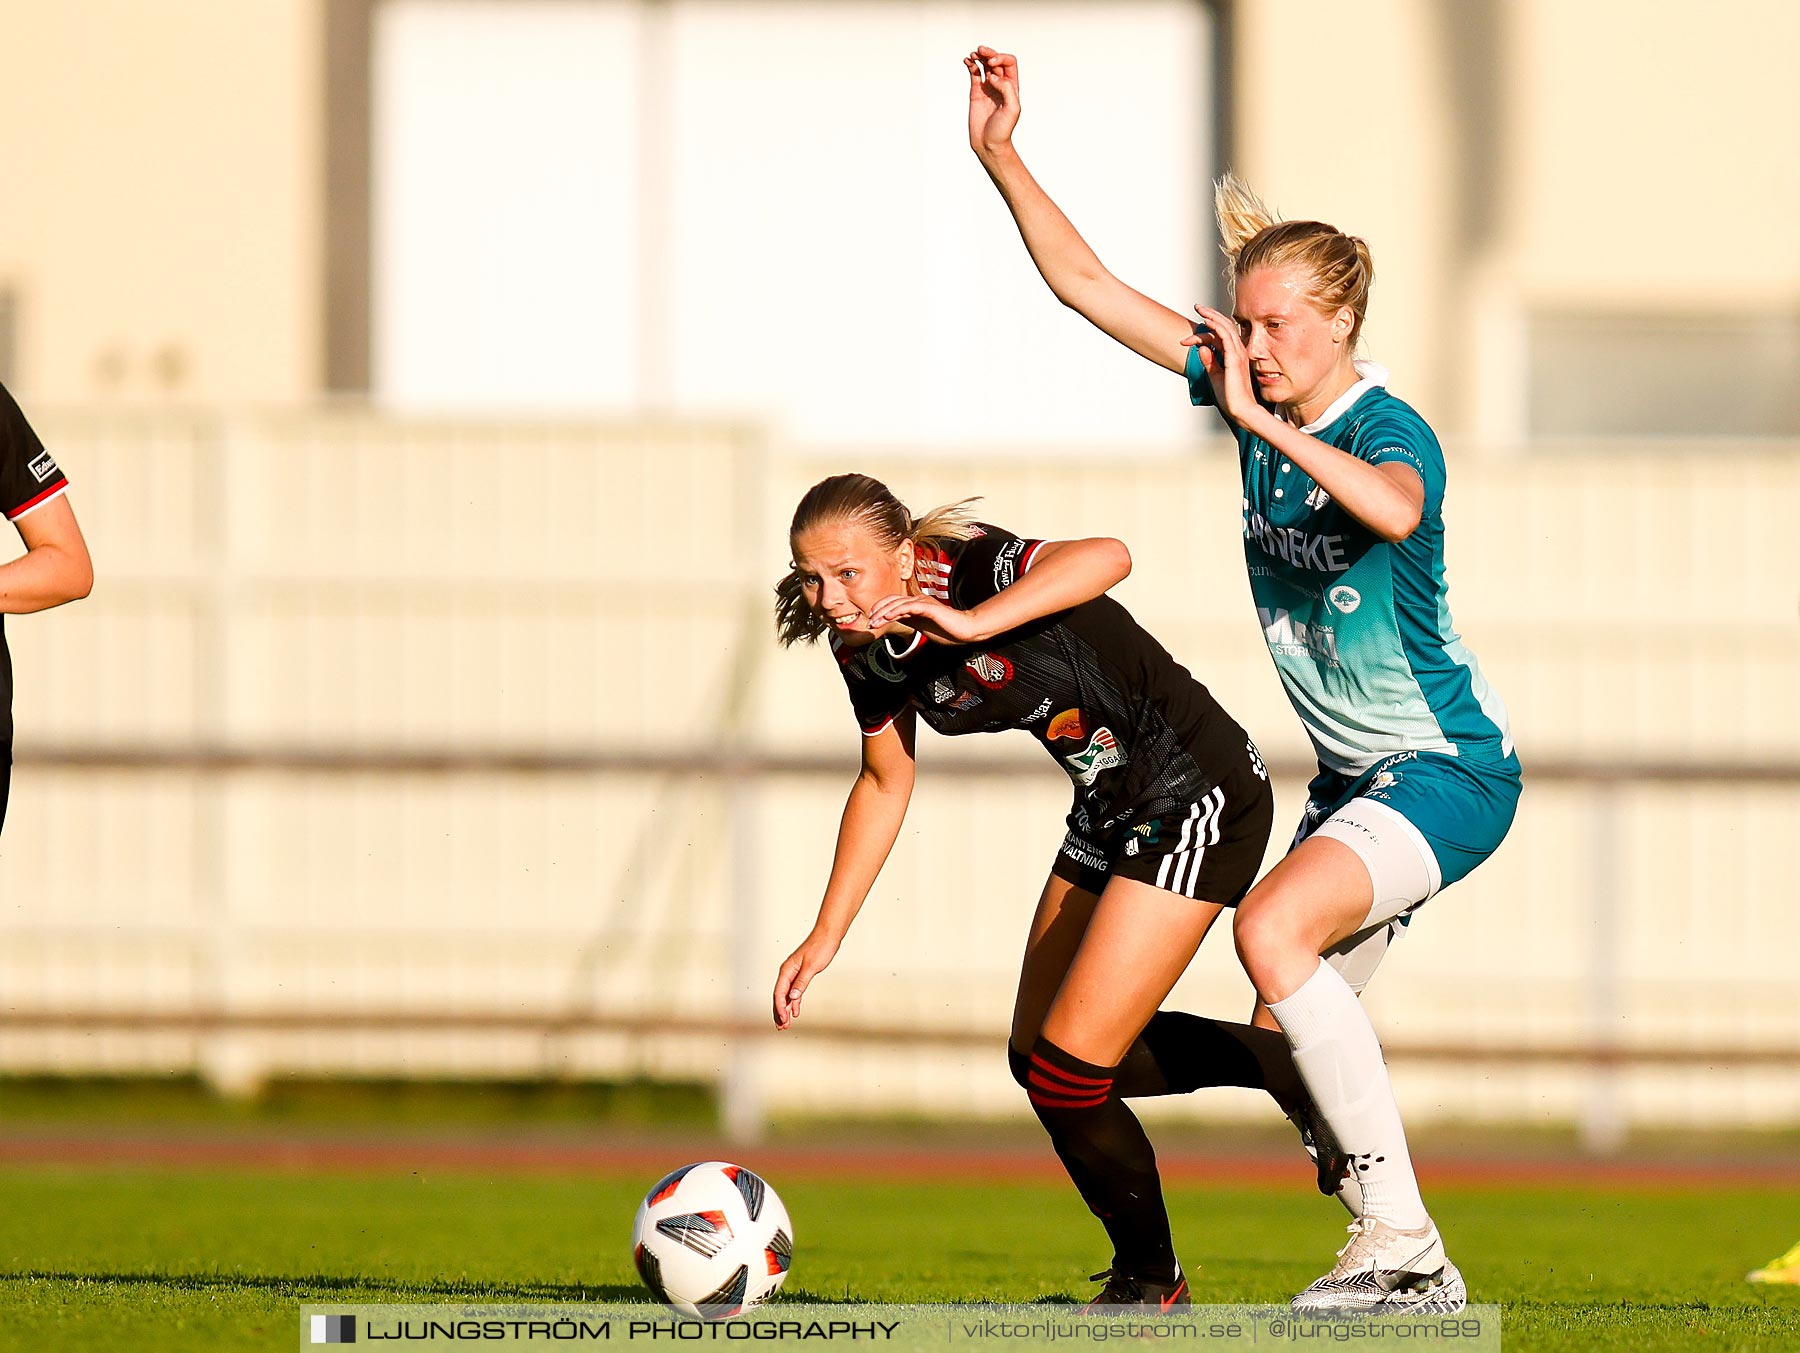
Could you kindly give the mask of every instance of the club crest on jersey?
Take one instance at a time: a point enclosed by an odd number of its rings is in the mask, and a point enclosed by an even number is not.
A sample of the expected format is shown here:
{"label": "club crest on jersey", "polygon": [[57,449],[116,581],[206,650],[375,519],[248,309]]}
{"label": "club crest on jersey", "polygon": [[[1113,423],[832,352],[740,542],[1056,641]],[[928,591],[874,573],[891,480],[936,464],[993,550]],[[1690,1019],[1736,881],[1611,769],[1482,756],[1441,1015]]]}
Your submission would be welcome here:
{"label": "club crest on jersey", "polygon": [[991,653],[981,653],[967,660],[965,666],[981,684],[991,689],[1001,689],[1011,681],[1015,673],[1014,666],[1007,658]]}
{"label": "club crest on jersey", "polygon": [[1103,771],[1123,766],[1126,762],[1126,756],[1109,729],[1102,727],[1095,730],[1087,744],[1081,751],[1062,758],[1073,779],[1083,787],[1091,787]]}
{"label": "club crest on jersey", "polygon": [[1087,736],[1087,730],[1080,709],[1065,710],[1052,718],[1045,731],[1046,740],[1055,740],[1063,738],[1079,741]]}
{"label": "club crest on jersey", "polygon": [[867,648],[866,668],[871,674],[884,681],[891,682],[899,682],[905,680],[905,675],[892,653],[888,650],[884,641],[878,640]]}

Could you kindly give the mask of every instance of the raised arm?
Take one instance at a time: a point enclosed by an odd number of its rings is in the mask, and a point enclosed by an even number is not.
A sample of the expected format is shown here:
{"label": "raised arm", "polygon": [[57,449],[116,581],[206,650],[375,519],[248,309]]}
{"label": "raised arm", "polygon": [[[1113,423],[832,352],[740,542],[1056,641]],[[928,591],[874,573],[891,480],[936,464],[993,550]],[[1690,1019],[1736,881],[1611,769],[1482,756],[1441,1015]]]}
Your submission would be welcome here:
{"label": "raised arm", "polygon": [[969,134],[971,146],[1008,207],[1036,267],[1058,300],[1132,351],[1175,372],[1183,371],[1185,354],[1180,341],[1192,332],[1192,325],[1177,312],[1141,294],[1109,273],[1075,228],[1029,172],[1012,145],[1012,134],[1021,112],[1017,58],[982,45],[964,59],[970,78]]}
{"label": "raised arm", "polygon": [[862,766],[850,792],[840,824],[832,868],[815,924],[806,939],[781,965],[773,992],[773,1014],[776,1027],[786,1029],[799,1014],[802,998],[813,977],[828,967],[891,851],[907,811],[915,775],[914,744],[916,729],[914,712],[908,707],[881,732],[863,737]]}
{"label": "raised arm", "polygon": [[964,645],[984,643],[1006,631],[1099,597],[1130,574],[1132,563],[1128,548],[1113,537],[1043,542],[1031,557],[1028,570],[987,599],[963,611],[928,596],[895,596],[882,599],[869,612],[870,627],[877,628],[899,620],[937,642]]}

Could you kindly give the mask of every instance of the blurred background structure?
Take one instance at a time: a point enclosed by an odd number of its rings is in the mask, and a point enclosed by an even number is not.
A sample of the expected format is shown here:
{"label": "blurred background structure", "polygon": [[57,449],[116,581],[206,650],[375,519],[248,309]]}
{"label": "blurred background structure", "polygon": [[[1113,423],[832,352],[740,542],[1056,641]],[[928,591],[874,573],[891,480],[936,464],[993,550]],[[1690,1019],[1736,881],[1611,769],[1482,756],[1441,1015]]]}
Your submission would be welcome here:
{"label": "blurred background structure", "polygon": [[[963,51],[985,41],[1022,57],[1024,157],[1119,276],[1177,307],[1220,292],[1208,181],[1229,163],[1288,215],[1324,218],[1371,241],[1378,273],[1366,346],[1445,439],[1455,613],[1512,713],[1529,785],[1515,832],[1494,862],[1426,908],[1369,995],[1410,1118],[1577,1124],[1596,1150],[1637,1126],[1770,1126],[1800,1122],[1800,990],[1792,955],[1800,778],[1800,384],[1800,6],[1729,0],[1707,12],[1613,0],[970,2],[943,0],[75,0],[9,9],[0,66],[0,154],[12,208],[0,237],[0,373],[69,474],[100,579],[81,607],[14,622],[19,770],[0,860],[0,1074],[198,1070],[232,1093],[287,1074],[696,1078],[719,1084],[734,1131],[752,1135],[767,1114],[1023,1114],[1002,1053],[1019,943],[1067,808],[1065,777],[1020,740],[923,741],[921,785],[897,853],[795,1034],[766,1033],[773,971],[810,925],[859,741],[829,659],[775,648],[767,608],[793,502],[818,477],[853,467],[881,475],[915,508],[982,493],[991,518],[1035,536],[1118,534],[1138,561],[1120,596],[1256,735],[1277,771],[1279,823],[1298,816],[1307,749],[1264,655],[1242,573],[1235,474],[1226,438],[1175,382],[1057,308],[965,144]],[[1176,993],[1184,1007],[1241,1018],[1252,998],[1221,930]],[[1185,1118],[1265,1113],[1247,1092],[1154,1106]]]}

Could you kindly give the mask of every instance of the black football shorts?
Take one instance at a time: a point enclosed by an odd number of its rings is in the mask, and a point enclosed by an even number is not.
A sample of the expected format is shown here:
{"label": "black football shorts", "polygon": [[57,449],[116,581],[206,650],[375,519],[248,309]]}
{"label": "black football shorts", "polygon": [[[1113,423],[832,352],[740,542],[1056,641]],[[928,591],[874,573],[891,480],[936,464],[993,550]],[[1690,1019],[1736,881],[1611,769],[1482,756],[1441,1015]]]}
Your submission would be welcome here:
{"label": "black football shorts", "polygon": [[1246,760],[1199,800],[1172,808],[1167,799],[1139,811],[1129,810],[1107,824],[1093,824],[1078,801],[1070,816],[1067,834],[1052,867],[1052,874],[1098,895],[1113,876],[1133,879],[1194,899],[1234,906],[1247,894],[1261,867],[1274,821],[1273,798],[1261,761],[1252,748]]}

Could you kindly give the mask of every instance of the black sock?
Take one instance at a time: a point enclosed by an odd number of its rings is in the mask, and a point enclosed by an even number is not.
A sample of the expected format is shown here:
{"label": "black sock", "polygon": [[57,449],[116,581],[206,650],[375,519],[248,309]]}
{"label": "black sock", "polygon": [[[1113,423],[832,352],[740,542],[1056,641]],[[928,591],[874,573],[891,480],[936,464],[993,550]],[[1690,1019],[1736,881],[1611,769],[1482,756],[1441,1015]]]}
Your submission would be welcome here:
{"label": "black sock", "polygon": [[1025,1078],[1029,1099],[1083,1199],[1105,1227],[1114,1248],[1114,1269],[1151,1282],[1174,1282],[1176,1261],[1153,1149],[1138,1120],[1113,1091],[1114,1069],[1087,1064],[1040,1037],[1031,1051]]}
{"label": "black sock", "polygon": [[1213,1020],[1179,1011],[1158,1011],[1116,1067],[1114,1091],[1122,1098],[1183,1094],[1209,1086],[1234,1086],[1265,1089],[1287,1113],[1306,1098],[1286,1037],[1278,1031]]}

